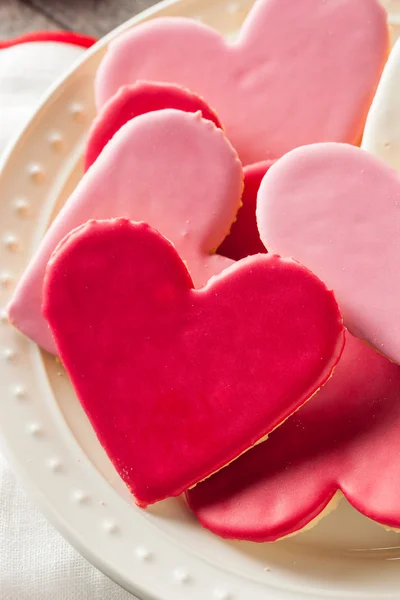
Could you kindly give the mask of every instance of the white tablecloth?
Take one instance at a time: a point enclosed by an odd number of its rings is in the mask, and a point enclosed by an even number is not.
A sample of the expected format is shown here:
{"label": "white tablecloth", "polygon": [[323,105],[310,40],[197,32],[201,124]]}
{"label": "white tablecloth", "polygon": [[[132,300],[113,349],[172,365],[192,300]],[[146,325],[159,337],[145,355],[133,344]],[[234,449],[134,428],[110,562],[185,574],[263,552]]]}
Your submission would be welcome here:
{"label": "white tablecloth", "polygon": [[[45,519],[28,499],[10,469],[4,457],[0,453],[0,600],[132,600],[133,597],[100,573],[76,552]],[[84,50],[79,47],[61,43],[36,42],[16,46],[0,51],[0,153],[28,119],[46,89]]]}

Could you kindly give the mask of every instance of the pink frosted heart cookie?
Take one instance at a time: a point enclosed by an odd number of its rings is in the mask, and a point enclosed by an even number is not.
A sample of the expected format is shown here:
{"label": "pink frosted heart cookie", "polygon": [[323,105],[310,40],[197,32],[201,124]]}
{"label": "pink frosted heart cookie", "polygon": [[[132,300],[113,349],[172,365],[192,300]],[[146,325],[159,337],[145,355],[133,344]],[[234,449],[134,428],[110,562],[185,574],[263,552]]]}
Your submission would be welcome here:
{"label": "pink frosted heart cookie", "polygon": [[252,9],[235,43],[228,43],[214,30],[190,19],[178,18],[155,19],[133,28],[111,43],[98,71],[96,81],[96,101],[99,108],[113,96],[121,86],[139,80],[148,80],[177,83],[201,95],[217,112],[232,143],[244,164],[281,156],[292,148],[305,144],[322,141],[359,142],[367,114],[389,51],[389,38],[385,11],[377,0],[342,0],[338,1],[304,0],[258,0]]}
{"label": "pink frosted heart cookie", "polygon": [[54,341],[41,312],[43,278],[48,261],[57,244],[73,229],[91,219],[106,219],[120,216],[146,222],[154,226],[173,243],[181,256],[186,262],[196,286],[203,286],[212,275],[220,272],[233,261],[212,253],[221,243],[235,218],[240,202],[243,184],[242,167],[235,152],[222,131],[209,121],[202,119],[200,113],[193,114],[170,109],[146,114],[131,120],[118,131],[80,182],[52,224],[14,292],[8,310],[11,322],[26,335],[50,352],[56,352]]}
{"label": "pink frosted heart cookie", "polygon": [[144,506],[178,494],[222,467],[258,441],[298,408],[328,379],[342,352],[344,340],[342,320],[334,296],[315,275],[294,261],[267,254],[250,257],[234,264],[200,290],[195,290],[187,269],[171,243],[146,224],[135,224],[125,219],[105,221],[92,221],[71,232],[59,245],[48,264],[44,287],[43,311],[53,333],[61,359],[99,439],[120,475],[134,495],[138,504]]}
{"label": "pink frosted heart cookie", "polygon": [[400,321],[399,314],[400,280],[398,262],[400,251],[400,177],[394,170],[363,150],[349,145],[332,143],[312,145],[293,150],[274,164],[264,178],[258,194],[257,218],[261,239],[269,250],[285,256],[291,256],[309,268],[334,290],[341,308],[345,324],[351,333],[366,341],[393,361],[400,363]]}
{"label": "pink frosted heart cookie", "polygon": [[237,460],[188,492],[187,496],[189,504],[203,525],[222,537],[258,541],[273,541],[299,531],[321,517],[329,506],[334,507],[336,491],[340,490],[354,507],[368,517],[390,528],[400,529],[400,484],[398,476],[400,468],[400,368],[356,338],[347,333],[345,349],[332,377],[308,403],[269,436],[267,441],[252,449]]}
{"label": "pink frosted heart cookie", "polygon": [[85,152],[84,163],[85,172],[93,164],[104,147],[118,130],[127,122],[137,116],[153,111],[171,108],[188,112],[201,112],[204,119],[211,120],[217,127],[222,128],[221,124],[216,114],[201,97],[177,85],[143,81],[139,81],[135,84],[122,86],[117,92],[102,108],[91,126]]}
{"label": "pink frosted heart cookie", "polygon": [[[148,112],[170,108],[191,112],[201,111],[202,117],[211,121],[218,127],[223,128],[215,113],[202,98],[185,89],[173,84],[140,81],[135,84],[123,86],[102,108],[91,126],[85,152],[84,165],[86,170],[93,164],[105,146],[120,128],[131,119]],[[231,227],[229,234],[217,250],[218,254],[237,260],[252,254],[265,253],[265,248],[260,239],[255,218],[257,191],[264,175],[273,161],[264,161],[244,168],[244,189],[242,197],[242,204]]]}

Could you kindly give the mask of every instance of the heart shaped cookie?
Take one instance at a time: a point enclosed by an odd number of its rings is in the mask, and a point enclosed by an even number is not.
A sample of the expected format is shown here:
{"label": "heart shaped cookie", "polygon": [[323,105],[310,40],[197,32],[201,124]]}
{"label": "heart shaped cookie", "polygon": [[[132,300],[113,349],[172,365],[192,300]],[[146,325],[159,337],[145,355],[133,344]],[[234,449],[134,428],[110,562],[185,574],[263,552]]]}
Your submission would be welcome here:
{"label": "heart shaped cookie", "polygon": [[341,317],[334,297],[316,276],[294,261],[267,254],[250,257],[234,264],[200,290],[195,290],[187,270],[172,244],[146,224],[136,224],[124,219],[88,223],[73,232],[60,244],[49,262],[44,287],[43,312],[53,333],[61,359],[99,439],[119,473],[141,506],[178,494],[216,471],[256,443],[305,402],[329,377],[342,352],[344,335]]}
{"label": "heart shaped cookie", "polygon": [[382,77],[368,115],[363,136],[362,147],[383,160],[398,171],[400,171],[400,115],[399,100],[400,94],[400,39],[395,45],[390,55],[383,72]]}
{"label": "heart shaped cookie", "polygon": [[235,152],[222,131],[209,121],[202,119],[200,113],[193,114],[171,109],[144,114],[130,121],[119,130],[80,182],[52,224],[13,294],[8,310],[10,321],[26,335],[50,352],[57,352],[48,327],[41,314],[43,278],[48,260],[59,241],[73,229],[92,218],[103,219],[121,216],[149,223],[174,243],[181,256],[186,262],[196,286],[203,286],[212,275],[220,272],[233,262],[226,258],[211,254],[222,242],[239,208],[243,184],[242,167]]}
{"label": "heart shaped cookie", "polygon": [[188,112],[201,112],[203,118],[210,120],[218,127],[223,128],[216,114],[201,97],[177,85],[143,81],[139,81],[135,84],[122,86],[118,91],[102,108],[93,122],[89,132],[84,159],[85,172],[93,164],[104,147],[121,127],[134,117],[150,112],[167,108],[171,108]]}
{"label": "heart shaped cookie", "polygon": [[233,463],[198,485],[187,493],[188,502],[203,525],[223,537],[259,541],[272,541],[297,532],[315,522],[335,506],[338,500],[336,492],[340,489],[352,505],[365,515],[388,527],[400,529],[400,484],[398,476],[400,468],[400,368],[356,338],[347,333],[345,349],[332,377],[310,401],[270,435],[267,441],[252,449]]}
{"label": "heart shaped cookie", "polygon": [[234,260],[239,260],[248,256],[259,253],[265,253],[266,249],[260,238],[257,226],[256,217],[257,194],[261,181],[273,162],[268,160],[244,167],[243,171],[244,175],[244,188],[242,198],[242,205],[238,211],[236,219],[232,225],[228,235],[218,249],[218,253]]}
{"label": "heart shaped cookie", "polygon": [[385,11],[377,0],[346,0],[336,1],[306,0],[258,0],[252,9],[235,43],[228,43],[215,31],[200,23],[185,18],[168,18],[151,20],[130,30],[111,43],[97,73],[96,82],[96,101],[99,108],[113,96],[121,86],[141,79],[177,83],[201,95],[217,112],[232,143],[244,164],[277,157],[297,146],[322,141],[359,142],[367,114],[389,51],[389,38]]}
{"label": "heart shaped cookie", "polygon": [[[123,86],[101,109],[90,129],[84,159],[85,171],[93,164],[105,146],[120,128],[131,119],[145,113],[168,108],[172,108],[189,112],[201,112],[203,118],[210,120],[218,127],[223,128],[217,116],[202,98],[186,89],[173,84],[140,81],[134,84]],[[238,212],[227,237],[216,252],[233,260],[238,260],[249,255],[266,252],[265,247],[260,240],[255,217],[257,192],[263,176],[273,161],[264,161],[244,168],[244,189],[242,197],[242,205]]]}
{"label": "heart shaped cookie", "polygon": [[294,150],[280,159],[270,169],[261,183],[257,204],[257,219],[261,238],[270,251],[295,258],[310,269],[335,291],[347,329],[356,336],[367,341],[380,352],[395,362],[400,362],[400,323],[399,312],[400,282],[397,257],[400,252],[400,178],[395,171],[362,149],[348,145],[331,143],[311,145]]}

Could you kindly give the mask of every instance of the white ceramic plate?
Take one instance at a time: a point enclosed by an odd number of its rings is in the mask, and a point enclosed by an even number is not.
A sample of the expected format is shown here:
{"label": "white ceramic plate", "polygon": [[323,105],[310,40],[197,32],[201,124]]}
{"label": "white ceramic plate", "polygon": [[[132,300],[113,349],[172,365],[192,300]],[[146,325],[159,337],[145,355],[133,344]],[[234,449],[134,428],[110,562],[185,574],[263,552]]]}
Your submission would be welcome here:
{"label": "white ceramic plate", "polygon": [[[75,547],[96,566],[124,587],[140,597],[161,600],[293,600],[299,598],[400,598],[400,535],[383,529],[357,514],[343,499],[339,508],[311,531],[274,544],[258,544],[226,542],[203,530],[191,515],[181,499],[166,501],[147,511],[137,509],[97,441],[60,364],[10,327],[3,311],[0,315],[0,429],[7,453],[23,482],[46,515]],[[251,4],[251,0],[181,0],[162,4],[130,21],[96,45],[52,91],[5,159],[0,174],[0,307],[5,306],[13,288],[48,225],[81,177],[81,157],[87,131],[94,114],[93,77],[108,42],[120,32],[156,15],[185,15],[201,19],[230,36],[234,36]]]}

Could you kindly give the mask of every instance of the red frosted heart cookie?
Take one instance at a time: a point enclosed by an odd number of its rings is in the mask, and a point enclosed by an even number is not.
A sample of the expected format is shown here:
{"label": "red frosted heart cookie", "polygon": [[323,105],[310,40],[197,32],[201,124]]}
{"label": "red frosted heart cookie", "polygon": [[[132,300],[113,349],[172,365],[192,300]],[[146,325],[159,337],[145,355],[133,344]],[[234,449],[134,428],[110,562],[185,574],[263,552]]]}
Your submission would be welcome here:
{"label": "red frosted heart cookie", "polygon": [[43,279],[48,260],[57,245],[71,230],[93,218],[98,219],[124,217],[149,223],[173,242],[180,255],[186,262],[196,287],[201,287],[213,276],[231,264],[231,260],[214,253],[228,232],[238,210],[243,187],[242,167],[236,153],[222,131],[209,120],[202,119],[200,113],[193,114],[171,109],[142,114],[125,124],[114,136],[92,166],[86,173],[46,233],[37,251],[15,290],[8,308],[9,317],[12,323],[26,335],[50,352],[56,352],[54,341],[41,313]]}
{"label": "red frosted heart cookie", "polygon": [[388,527],[400,529],[400,484],[398,475],[400,468],[400,368],[356,338],[347,333],[345,349],[332,377],[315,397],[269,436],[267,441],[252,449],[237,460],[188,492],[187,496],[189,504],[203,525],[223,537],[259,541],[272,541],[297,532],[318,518],[333,499],[337,491],[341,490],[352,505],[365,515]]}
{"label": "red frosted heart cookie", "polygon": [[135,84],[122,86],[118,91],[102,108],[93,123],[90,130],[85,153],[84,162],[85,171],[92,165],[104,147],[118,130],[128,121],[135,117],[150,112],[170,108],[191,112],[200,111],[204,119],[211,120],[217,127],[222,128],[221,124],[216,114],[201,97],[177,85],[143,81],[139,81]]}
{"label": "red frosted heart cookie", "polygon": [[259,190],[257,205],[257,219],[261,238],[269,250],[298,260],[323,280],[336,294],[346,326],[351,333],[367,341],[379,351],[396,362],[400,362],[400,280],[398,262],[400,250],[400,178],[397,173],[379,160],[357,147],[333,143],[312,145],[294,150],[278,160],[265,176]]}
{"label": "red frosted heart cookie", "polygon": [[225,41],[219,33],[200,23],[184,18],[155,19],[131,29],[111,43],[97,73],[96,84],[96,100],[99,108],[113,96],[121,86],[139,80],[148,80],[178,83],[201,95],[217,112],[232,143],[244,164],[281,156],[294,147],[320,141],[359,142],[367,114],[389,51],[389,38],[385,11],[377,0],[259,0],[254,5],[235,43]]}
{"label": "red frosted heart cookie", "polygon": [[273,161],[264,161],[244,167],[244,188],[242,198],[242,205],[239,210],[235,221],[232,225],[229,234],[218,249],[218,253],[234,260],[239,260],[247,256],[259,253],[265,253],[266,249],[264,245],[261,241],[257,226],[256,217],[256,209],[257,195],[260,184],[265,174],[273,163]]}
{"label": "red frosted heart cookie", "polygon": [[325,382],[341,355],[344,339],[341,317],[333,294],[309,271],[294,261],[267,254],[244,259],[211,280],[204,289],[195,290],[187,270],[173,246],[149,226],[122,219],[89,223],[77,229],[64,239],[50,260],[45,281],[43,311],[52,331],[63,363],[99,439],[120,475],[142,506],[176,495],[219,469],[258,441],[298,408]]}

